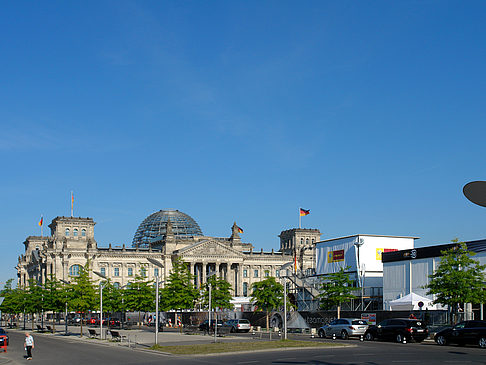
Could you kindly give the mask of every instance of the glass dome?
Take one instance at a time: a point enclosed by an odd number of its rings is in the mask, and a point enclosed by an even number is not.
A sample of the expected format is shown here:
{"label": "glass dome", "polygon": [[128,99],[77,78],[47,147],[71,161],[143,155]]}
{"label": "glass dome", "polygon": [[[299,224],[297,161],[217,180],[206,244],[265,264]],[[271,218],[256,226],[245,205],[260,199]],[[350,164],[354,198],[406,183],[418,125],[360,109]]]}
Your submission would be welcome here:
{"label": "glass dome", "polygon": [[179,237],[202,236],[203,234],[198,224],[193,218],[186,214],[177,210],[161,210],[154,213],[145,218],[138,228],[133,238],[132,247],[148,247],[150,242],[156,238],[165,235],[167,222],[170,219],[173,229],[173,233],[175,237]]}

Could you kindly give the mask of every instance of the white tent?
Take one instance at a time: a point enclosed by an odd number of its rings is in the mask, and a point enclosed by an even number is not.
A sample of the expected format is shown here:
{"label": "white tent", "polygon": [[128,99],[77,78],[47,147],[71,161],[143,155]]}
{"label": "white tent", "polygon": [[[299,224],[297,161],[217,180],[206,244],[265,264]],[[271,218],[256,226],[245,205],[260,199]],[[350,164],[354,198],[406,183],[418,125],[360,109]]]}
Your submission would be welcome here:
{"label": "white tent", "polygon": [[420,308],[418,304],[419,302],[423,302],[422,310],[424,310],[427,308],[431,309],[435,309],[435,307],[432,303],[432,300],[421,296],[413,292],[403,297],[389,302],[390,310],[400,311],[398,310],[406,311],[419,310]]}

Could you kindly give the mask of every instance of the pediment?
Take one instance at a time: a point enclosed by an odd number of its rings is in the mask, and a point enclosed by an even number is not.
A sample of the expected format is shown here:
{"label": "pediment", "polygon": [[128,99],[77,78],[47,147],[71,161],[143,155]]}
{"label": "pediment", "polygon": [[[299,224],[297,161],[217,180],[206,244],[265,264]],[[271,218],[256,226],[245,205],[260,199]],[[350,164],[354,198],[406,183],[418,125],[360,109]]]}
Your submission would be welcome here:
{"label": "pediment", "polygon": [[229,246],[215,240],[205,240],[183,248],[176,251],[173,253],[184,257],[213,258],[243,258],[243,254]]}

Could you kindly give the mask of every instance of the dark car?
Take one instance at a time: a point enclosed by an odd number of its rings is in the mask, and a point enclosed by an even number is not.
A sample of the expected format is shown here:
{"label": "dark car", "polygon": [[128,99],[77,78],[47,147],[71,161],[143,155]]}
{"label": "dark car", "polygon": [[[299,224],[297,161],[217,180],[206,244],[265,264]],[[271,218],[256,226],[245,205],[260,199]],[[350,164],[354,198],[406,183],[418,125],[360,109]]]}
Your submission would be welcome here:
{"label": "dark car", "polygon": [[486,348],[486,321],[472,320],[460,322],[454,326],[445,328],[437,332],[434,337],[436,343],[443,346],[452,343],[460,345],[473,344],[477,344],[482,348]]}
{"label": "dark car", "polygon": [[387,319],[375,326],[370,326],[365,333],[365,340],[372,340],[376,339],[385,340],[390,340],[398,342],[410,341],[411,342],[421,342],[427,338],[429,334],[426,326],[423,321],[415,319],[396,318],[394,319]]}
{"label": "dark car", "polygon": [[[2,328],[0,328],[0,336],[6,336],[6,344],[8,347],[9,343],[9,338],[6,331]],[[0,344],[1,346],[1,342]]]}
{"label": "dark car", "polygon": [[108,318],[103,320],[103,325],[105,325],[111,327],[120,327],[121,325],[121,323],[119,319],[115,318]]}
{"label": "dark car", "polygon": [[[214,320],[211,320],[211,329],[209,329],[209,325],[208,320],[204,320],[199,326],[199,330],[206,332],[213,331],[214,331]],[[218,320],[217,323],[218,328],[222,327],[223,326],[223,322],[222,320]]]}

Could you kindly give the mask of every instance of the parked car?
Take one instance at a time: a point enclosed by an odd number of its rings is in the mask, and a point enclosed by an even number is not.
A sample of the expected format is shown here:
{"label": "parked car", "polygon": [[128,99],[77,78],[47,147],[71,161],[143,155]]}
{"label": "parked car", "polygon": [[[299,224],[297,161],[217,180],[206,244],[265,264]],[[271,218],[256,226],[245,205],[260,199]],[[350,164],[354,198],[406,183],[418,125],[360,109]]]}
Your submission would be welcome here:
{"label": "parked car", "polygon": [[231,327],[230,332],[249,332],[250,330],[251,324],[250,326],[250,321],[246,319],[232,319],[227,321],[224,325],[230,327]]}
{"label": "parked car", "polygon": [[486,321],[470,320],[457,323],[457,324],[451,327],[447,327],[437,332],[434,337],[436,343],[443,346],[452,343],[460,345],[475,344],[482,348],[486,348]]}
{"label": "parked car", "polygon": [[428,330],[424,322],[416,319],[395,318],[393,319],[387,319],[375,326],[370,326],[365,333],[365,340],[372,340],[376,339],[387,340],[394,340],[397,342],[403,342],[405,340],[412,342],[421,342],[429,336]]}
{"label": "parked car", "polygon": [[354,318],[341,318],[333,321],[327,325],[322,326],[318,331],[318,336],[322,338],[335,336],[345,340],[351,337],[358,337],[364,335],[369,326],[365,320],[358,319]]}
{"label": "parked car", "polygon": [[[199,326],[199,330],[207,332],[209,332],[209,325],[208,320],[204,320]],[[218,328],[223,327],[224,324],[222,320],[218,320],[217,323]],[[211,320],[211,331],[214,331],[214,324],[215,320]]]}
{"label": "parked car", "polygon": [[99,324],[99,319],[94,317],[90,317],[92,318],[87,319],[87,324],[90,325],[95,325]]}
{"label": "parked car", "polygon": [[2,328],[0,328],[0,336],[6,336],[6,343],[8,347],[9,344],[9,338],[6,331]]}

